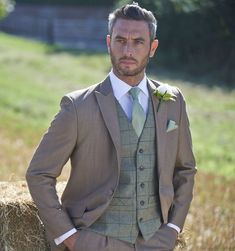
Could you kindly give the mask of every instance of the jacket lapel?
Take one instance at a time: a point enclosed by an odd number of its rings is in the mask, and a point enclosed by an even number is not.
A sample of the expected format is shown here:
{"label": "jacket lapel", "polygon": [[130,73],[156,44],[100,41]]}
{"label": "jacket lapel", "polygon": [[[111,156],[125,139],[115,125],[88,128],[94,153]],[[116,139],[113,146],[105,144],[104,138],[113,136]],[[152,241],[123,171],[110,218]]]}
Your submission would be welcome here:
{"label": "jacket lapel", "polygon": [[159,109],[157,113],[157,108],[159,104],[159,99],[155,96],[153,95],[154,89],[155,91],[157,87],[152,81],[148,79],[149,88],[150,92],[150,96],[152,101],[155,119],[156,137],[157,158],[158,164],[158,170],[159,178],[164,167],[165,161],[165,156],[166,138],[166,134],[167,114],[167,102],[161,102]]}
{"label": "jacket lapel", "polygon": [[119,169],[120,167],[120,131],[117,112],[116,109],[115,97],[114,97],[112,88],[109,77],[107,77],[100,85],[100,89],[97,91],[95,91],[95,95],[106,126],[109,132],[114,145],[117,153],[118,165]]}

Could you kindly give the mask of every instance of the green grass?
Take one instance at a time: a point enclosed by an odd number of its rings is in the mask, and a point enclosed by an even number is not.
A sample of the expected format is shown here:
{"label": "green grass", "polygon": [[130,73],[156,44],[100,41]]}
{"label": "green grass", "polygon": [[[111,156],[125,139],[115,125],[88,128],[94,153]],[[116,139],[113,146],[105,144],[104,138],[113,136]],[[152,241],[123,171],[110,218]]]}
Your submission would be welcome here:
{"label": "green grass", "polygon": [[[0,155],[0,180],[15,178],[19,180],[23,177],[29,161],[38,142],[59,107],[59,103],[63,94],[98,82],[105,78],[110,68],[109,56],[105,53],[88,53],[76,51],[64,51],[55,47],[36,42],[18,38],[0,33],[0,146],[1,150]],[[194,149],[199,169],[204,171],[213,172],[231,178],[235,178],[235,124],[235,91],[216,87],[207,87],[194,81],[182,81],[179,77],[172,80],[169,74],[161,74],[158,79],[180,87],[184,94],[187,102],[193,137]]]}
{"label": "green grass", "polygon": [[1,90],[0,95],[0,113],[3,122],[0,126],[1,130],[7,132],[8,136],[15,136],[20,134],[27,142],[35,144],[35,142],[29,135],[34,134],[38,135],[38,130],[42,132],[45,128],[50,120],[52,115],[57,111],[60,98],[65,93],[78,88],[82,88],[91,83],[95,83],[97,79],[101,80],[105,75],[108,70],[108,58],[104,55],[89,55],[81,53],[77,55],[60,51],[53,47],[38,43],[0,34],[0,86]]}

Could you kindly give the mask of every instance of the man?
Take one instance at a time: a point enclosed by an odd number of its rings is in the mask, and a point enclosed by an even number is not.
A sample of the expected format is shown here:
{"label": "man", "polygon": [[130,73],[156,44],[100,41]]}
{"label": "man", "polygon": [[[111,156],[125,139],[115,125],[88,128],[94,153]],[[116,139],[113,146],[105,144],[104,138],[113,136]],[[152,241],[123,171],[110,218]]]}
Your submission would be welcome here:
{"label": "man", "polygon": [[[39,210],[41,218],[49,236],[52,250],[97,251],[153,251],[174,250],[177,233],[182,230],[192,197],[193,182],[196,169],[192,150],[188,119],[186,113],[184,100],[178,89],[160,84],[147,78],[145,74],[145,70],[149,60],[154,54],[158,46],[158,41],[155,37],[156,33],[156,21],[152,13],[134,3],[115,10],[109,17],[109,34],[107,38],[107,45],[113,67],[107,78],[100,83],[83,90],[76,91],[65,96],[61,102],[61,108],[41,142],[31,162],[26,176],[31,194]],[[63,167],[70,157],[71,163],[71,173],[60,203],[55,190],[56,179],[60,174]],[[160,89],[165,89],[162,94]]]}

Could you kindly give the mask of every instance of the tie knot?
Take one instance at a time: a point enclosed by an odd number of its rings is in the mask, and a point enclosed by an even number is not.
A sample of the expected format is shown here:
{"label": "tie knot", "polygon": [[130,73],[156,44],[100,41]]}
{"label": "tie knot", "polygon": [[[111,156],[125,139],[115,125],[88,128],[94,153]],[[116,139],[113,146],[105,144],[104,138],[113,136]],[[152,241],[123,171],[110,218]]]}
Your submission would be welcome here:
{"label": "tie knot", "polygon": [[133,99],[133,100],[137,99],[140,92],[140,88],[136,87],[134,87],[130,89],[129,92]]}

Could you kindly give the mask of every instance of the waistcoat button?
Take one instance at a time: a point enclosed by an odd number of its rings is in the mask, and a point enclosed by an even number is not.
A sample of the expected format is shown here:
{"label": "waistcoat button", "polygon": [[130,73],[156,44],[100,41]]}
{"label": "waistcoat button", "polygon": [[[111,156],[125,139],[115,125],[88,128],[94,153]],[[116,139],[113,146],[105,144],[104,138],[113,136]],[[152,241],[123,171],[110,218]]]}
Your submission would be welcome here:
{"label": "waistcoat button", "polygon": [[143,153],[145,151],[142,149],[143,148],[139,149],[139,153]]}
{"label": "waistcoat button", "polygon": [[142,206],[146,203],[143,201],[144,200],[140,201],[140,205]]}
{"label": "waistcoat button", "polygon": [[140,171],[142,171],[146,168],[145,167],[141,165],[139,168]]}
{"label": "waistcoat button", "polygon": [[144,185],[146,184],[142,183],[140,184],[141,188],[144,188],[146,186]]}

